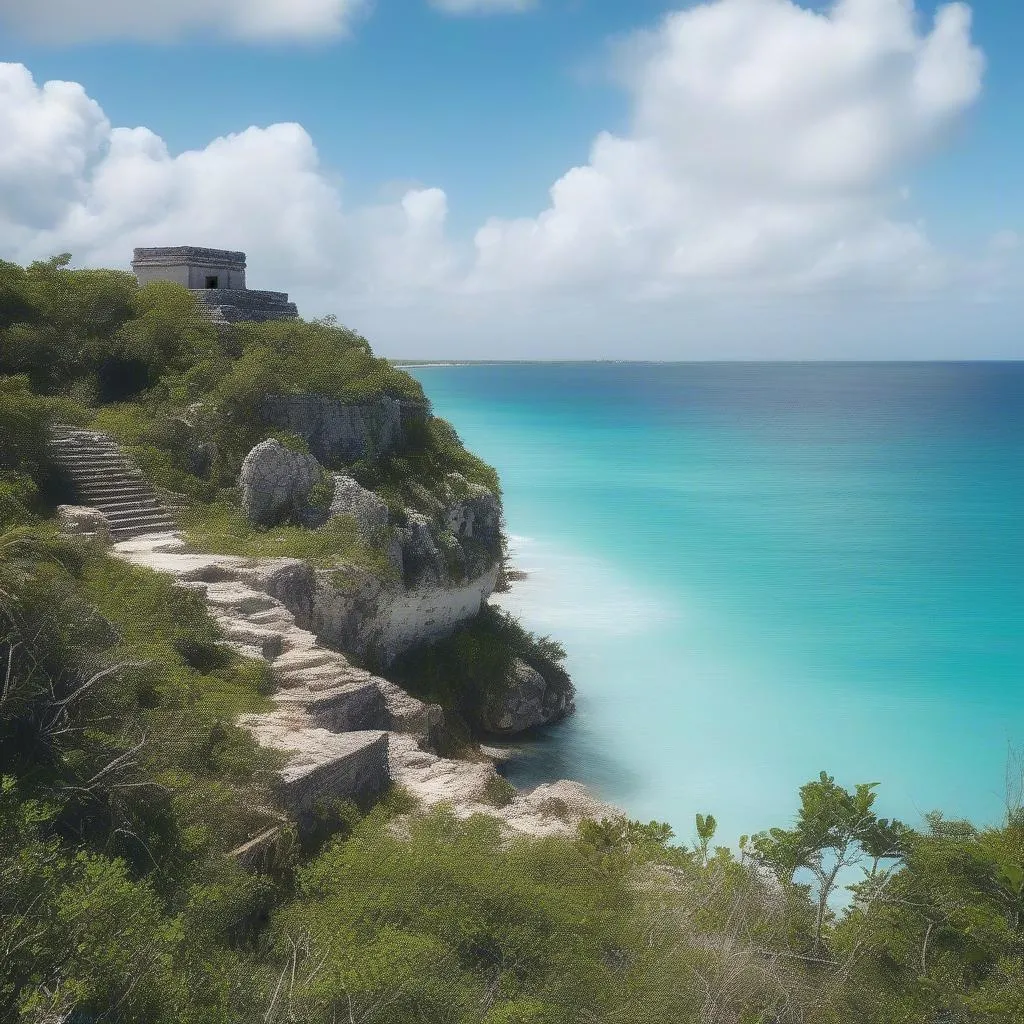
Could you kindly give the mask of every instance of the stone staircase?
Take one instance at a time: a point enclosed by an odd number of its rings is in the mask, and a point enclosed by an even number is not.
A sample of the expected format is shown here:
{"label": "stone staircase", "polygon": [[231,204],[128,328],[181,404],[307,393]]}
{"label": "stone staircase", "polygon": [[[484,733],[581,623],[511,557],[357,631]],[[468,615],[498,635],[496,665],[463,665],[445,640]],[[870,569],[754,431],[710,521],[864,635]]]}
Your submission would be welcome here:
{"label": "stone staircase", "polygon": [[109,525],[112,538],[119,541],[146,534],[173,531],[178,529],[173,517],[162,503],[139,469],[131,464],[115,441],[104,433],[56,424],[51,429],[50,451],[53,458],[68,474],[80,503],[103,513]]}

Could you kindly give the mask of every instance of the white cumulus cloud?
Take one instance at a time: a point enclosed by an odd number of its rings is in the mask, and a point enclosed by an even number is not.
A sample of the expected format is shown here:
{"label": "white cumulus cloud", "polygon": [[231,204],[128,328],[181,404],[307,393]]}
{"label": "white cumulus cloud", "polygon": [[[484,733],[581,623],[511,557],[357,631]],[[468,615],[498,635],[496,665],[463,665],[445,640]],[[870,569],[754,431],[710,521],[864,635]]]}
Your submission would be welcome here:
{"label": "white cumulus cloud", "polygon": [[980,93],[984,60],[970,38],[970,10],[960,3],[940,7],[933,24],[920,33],[912,0],[841,0],[826,12],[810,11],[788,0],[718,0],[667,16],[655,30],[636,36],[625,49],[620,72],[633,100],[632,130],[624,138],[605,133],[594,141],[588,164],[571,169],[552,187],[550,207],[535,218],[490,221],[477,233],[475,286],[591,286],[609,281],[630,282],[643,292],[744,281],[802,287],[851,276],[914,285],[936,278],[939,260],[918,225],[891,220],[900,178],[931,152]]}
{"label": "white cumulus cloud", "polygon": [[390,298],[395,288],[407,292],[438,284],[447,271],[447,246],[444,238],[445,196],[437,189],[409,189],[398,201],[375,208],[344,210],[336,187],[321,168],[313,141],[298,124],[276,124],[215,139],[202,149],[171,155],[160,138],[146,128],[114,128],[79,85],[57,81],[38,86],[25,66],[0,63],[0,133],[7,140],[0,157],[0,255],[24,261],[70,250],[80,263],[124,266],[134,246],[190,244],[246,250],[253,255],[253,277],[268,287],[281,280],[313,288],[349,288]]}
{"label": "white cumulus cloud", "polygon": [[311,40],[342,35],[348,31],[354,18],[365,10],[368,0],[177,0],[0,0],[0,22],[19,35],[45,42],[74,43],[102,39],[131,39],[161,42],[204,33],[245,41]]}
{"label": "white cumulus cloud", "polygon": [[[24,262],[70,250],[77,264],[127,266],[134,246],[191,244],[246,250],[252,286],[290,290],[307,316],[331,312],[404,354],[614,354],[617,339],[643,310],[645,337],[662,337],[660,355],[683,354],[682,322],[709,345],[720,313],[746,310],[759,335],[784,347],[814,310],[820,326],[829,296],[966,296],[991,304],[1021,279],[1019,237],[1007,227],[976,257],[940,251],[907,208],[906,178],[937,148],[980,93],[984,59],[970,39],[970,10],[961,4],[947,4],[926,24],[909,0],[842,0],[826,11],[811,11],[787,0],[717,0],[668,15],[622,48],[617,68],[633,106],[628,132],[598,134],[586,163],[568,170],[551,188],[549,206],[532,217],[508,220],[496,210],[469,239],[448,237],[449,196],[439,187],[403,185],[372,206],[345,205],[332,170],[321,166],[314,142],[298,123],[253,127],[176,155],[149,129],[114,127],[80,84],[35,81],[23,65],[0,63],[0,257]],[[921,345],[936,336],[917,325]],[[839,346],[841,333],[831,328],[828,344]],[[954,320],[935,316],[940,329]]]}

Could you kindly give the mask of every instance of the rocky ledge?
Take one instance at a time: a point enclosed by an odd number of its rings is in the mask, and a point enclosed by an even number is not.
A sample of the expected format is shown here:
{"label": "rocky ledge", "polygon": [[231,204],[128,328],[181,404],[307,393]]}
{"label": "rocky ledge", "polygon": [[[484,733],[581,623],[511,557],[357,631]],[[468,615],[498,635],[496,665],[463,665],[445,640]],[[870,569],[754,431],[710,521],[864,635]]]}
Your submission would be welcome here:
{"label": "rocky ledge", "polygon": [[244,655],[268,662],[274,682],[273,708],[265,714],[245,716],[240,722],[262,746],[278,751],[284,760],[277,780],[282,801],[302,829],[310,826],[320,799],[352,799],[367,806],[392,783],[402,786],[425,806],[446,802],[460,818],[481,812],[500,818],[511,831],[540,836],[572,832],[582,818],[612,816],[622,812],[594,799],[581,784],[563,781],[515,795],[504,807],[494,806],[492,793],[501,788],[493,761],[463,761],[441,757],[433,751],[434,735],[444,722],[441,707],[422,703],[387,680],[358,668],[299,624],[290,609],[266,589],[267,582],[296,563],[290,560],[249,560],[241,557],[190,553],[180,535],[169,533],[143,536],[113,545],[115,556],[173,576],[180,585],[202,593],[228,644]]}

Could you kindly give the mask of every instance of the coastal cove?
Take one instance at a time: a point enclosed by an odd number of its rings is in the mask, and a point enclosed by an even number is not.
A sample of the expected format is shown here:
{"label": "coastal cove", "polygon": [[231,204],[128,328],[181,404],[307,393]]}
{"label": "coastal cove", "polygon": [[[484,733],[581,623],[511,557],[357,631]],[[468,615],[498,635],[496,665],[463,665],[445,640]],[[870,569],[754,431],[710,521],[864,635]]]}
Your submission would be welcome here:
{"label": "coastal cove", "polygon": [[520,787],[561,777],[578,779],[637,818],[667,821],[688,841],[696,812],[715,813],[721,842],[791,819],[797,788],[824,768],[844,785],[878,781],[880,812],[915,824],[932,808],[988,825],[1004,814],[1008,761],[1024,744],[1023,543],[1019,526],[1024,508],[1024,367],[1011,364],[521,364],[410,365],[438,413],[451,421],[466,444],[499,470],[515,564],[528,575],[498,600],[528,627],[564,643],[577,689],[577,715],[527,743],[504,771]]}

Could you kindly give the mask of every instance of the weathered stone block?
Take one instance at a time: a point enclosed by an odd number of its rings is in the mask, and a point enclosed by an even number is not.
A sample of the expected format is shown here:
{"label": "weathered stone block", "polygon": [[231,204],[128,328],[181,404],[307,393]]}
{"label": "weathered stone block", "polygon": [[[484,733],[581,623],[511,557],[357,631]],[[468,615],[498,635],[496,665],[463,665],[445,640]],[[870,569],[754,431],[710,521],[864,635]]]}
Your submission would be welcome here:
{"label": "weathered stone block", "polygon": [[388,760],[388,733],[382,731],[350,732],[338,734],[321,729],[305,729],[270,744],[279,748],[291,748],[290,761],[279,773],[277,786],[283,803],[295,820],[301,834],[315,828],[319,809],[324,803],[350,799],[365,810],[386,790],[390,783]]}
{"label": "weathered stone block", "polygon": [[60,528],[63,532],[74,536],[91,537],[106,543],[112,543],[109,521],[102,511],[91,507],[67,505],[62,505],[57,508],[58,521]]}

